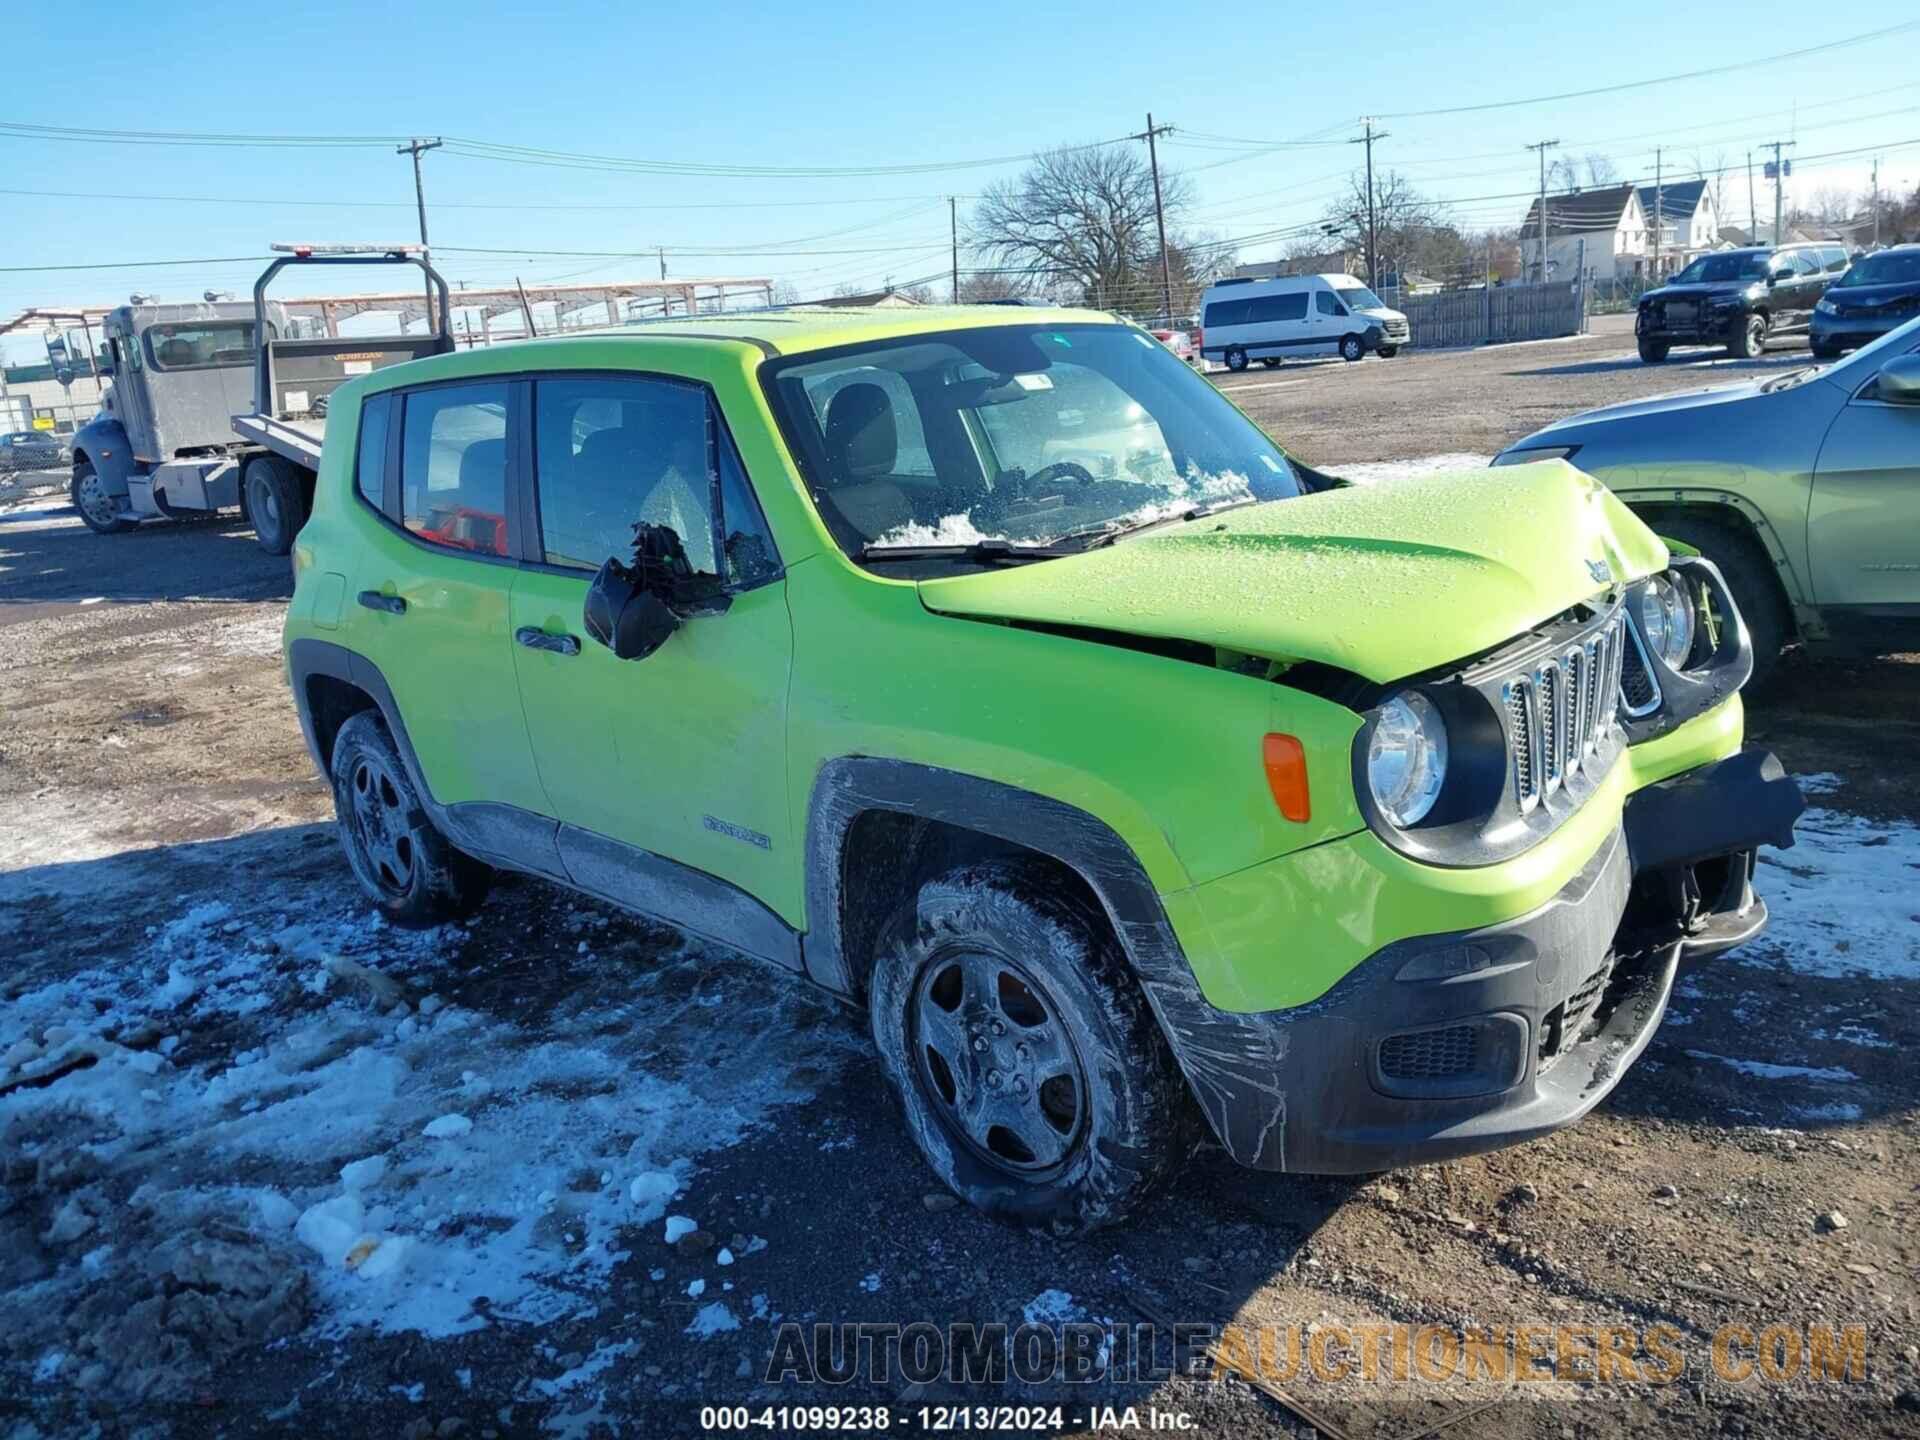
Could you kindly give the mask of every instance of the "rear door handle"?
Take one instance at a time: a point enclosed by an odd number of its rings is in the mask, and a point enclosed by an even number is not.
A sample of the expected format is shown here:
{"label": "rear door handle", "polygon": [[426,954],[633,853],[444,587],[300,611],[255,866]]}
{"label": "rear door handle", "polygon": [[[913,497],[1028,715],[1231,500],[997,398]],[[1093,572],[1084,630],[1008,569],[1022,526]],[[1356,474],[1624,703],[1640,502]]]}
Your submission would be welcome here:
{"label": "rear door handle", "polygon": [[574,656],[580,652],[580,643],[577,637],[570,634],[552,634],[536,627],[520,627],[515,633],[516,642],[526,647],[566,656]]}
{"label": "rear door handle", "polygon": [[407,609],[407,603],[404,598],[374,590],[362,590],[357,597],[358,603],[364,607],[397,615],[404,614]]}

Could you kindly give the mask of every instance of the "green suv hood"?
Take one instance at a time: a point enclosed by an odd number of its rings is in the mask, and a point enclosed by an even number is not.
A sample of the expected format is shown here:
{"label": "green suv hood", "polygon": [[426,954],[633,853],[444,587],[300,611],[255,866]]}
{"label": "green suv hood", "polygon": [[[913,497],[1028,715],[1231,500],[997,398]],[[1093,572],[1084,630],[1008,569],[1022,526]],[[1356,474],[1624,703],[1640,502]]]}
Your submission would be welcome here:
{"label": "green suv hood", "polygon": [[922,602],[938,614],[1088,628],[1195,642],[1278,660],[1324,662],[1377,682],[1391,681],[1485,651],[1619,582],[1641,578],[1667,564],[1663,543],[1597,481],[1559,461],[1439,474],[1376,486],[1343,488],[1231,511],[1062,559],[920,583]]}

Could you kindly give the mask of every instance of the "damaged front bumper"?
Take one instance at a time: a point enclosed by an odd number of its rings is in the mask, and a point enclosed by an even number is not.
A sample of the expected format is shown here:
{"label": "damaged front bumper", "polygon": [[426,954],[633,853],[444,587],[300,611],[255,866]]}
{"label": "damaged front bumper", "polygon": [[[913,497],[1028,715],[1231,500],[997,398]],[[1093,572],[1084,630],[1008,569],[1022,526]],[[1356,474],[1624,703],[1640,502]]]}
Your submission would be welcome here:
{"label": "damaged front bumper", "polygon": [[[1454,1158],[1517,1143],[1576,1121],[1608,1094],[1648,1044],[1662,1016],[1682,959],[1720,953],[1758,933],[1768,914],[1751,886],[1756,846],[1792,844],[1792,826],[1805,803],[1772,755],[1749,751],[1644,788],[1627,800],[1623,819],[1583,868],[1546,903],[1515,919],[1478,929],[1408,938],[1379,949],[1319,999],[1289,1009],[1234,1016],[1211,1034],[1173,1032],[1172,1042],[1216,1131],[1238,1162],[1263,1169],[1325,1173],[1362,1173]],[[1216,1045],[1230,1036],[1243,1053],[1224,1066]]]}

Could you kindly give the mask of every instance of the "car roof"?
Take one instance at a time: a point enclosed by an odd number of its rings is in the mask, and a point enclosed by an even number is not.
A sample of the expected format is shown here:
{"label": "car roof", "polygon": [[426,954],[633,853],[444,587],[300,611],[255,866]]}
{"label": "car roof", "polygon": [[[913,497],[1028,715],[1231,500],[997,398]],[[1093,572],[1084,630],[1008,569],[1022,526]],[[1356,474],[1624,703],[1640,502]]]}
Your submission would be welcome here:
{"label": "car roof", "polygon": [[552,348],[629,339],[642,342],[731,341],[756,348],[768,356],[791,356],[850,345],[909,338],[947,331],[1020,325],[1125,323],[1108,312],[1058,307],[1009,307],[994,305],[863,307],[798,306],[750,312],[642,321],[569,335],[519,341],[491,347],[491,353],[524,349],[546,353]]}

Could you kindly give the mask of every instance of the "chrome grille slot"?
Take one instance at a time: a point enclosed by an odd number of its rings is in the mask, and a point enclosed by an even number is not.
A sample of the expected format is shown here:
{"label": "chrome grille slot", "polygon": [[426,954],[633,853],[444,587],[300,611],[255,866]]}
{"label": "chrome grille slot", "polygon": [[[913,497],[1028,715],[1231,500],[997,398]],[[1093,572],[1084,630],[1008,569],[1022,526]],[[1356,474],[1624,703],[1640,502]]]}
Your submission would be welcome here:
{"label": "chrome grille slot", "polygon": [[1531,685],[1523,677],[1507,682],[1503,689],[1503,699],[1507,720],[1508,741],[1513,757],[1514,788],[1523,812],[1530,810],[1538,801],[1538,770],[1533,761],[1533,739]]}
{"label": "chrome grille slot", "polygon": [[1541,779],[1544,792],[1549,796],[1559,787],[1564,775],[1563,752],[1565,728],[1564,686],[1559,661],[1549,661],[1536,670],[1534,678],[1540,727]]}

